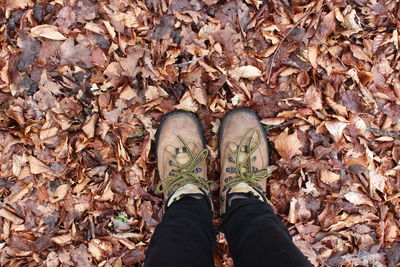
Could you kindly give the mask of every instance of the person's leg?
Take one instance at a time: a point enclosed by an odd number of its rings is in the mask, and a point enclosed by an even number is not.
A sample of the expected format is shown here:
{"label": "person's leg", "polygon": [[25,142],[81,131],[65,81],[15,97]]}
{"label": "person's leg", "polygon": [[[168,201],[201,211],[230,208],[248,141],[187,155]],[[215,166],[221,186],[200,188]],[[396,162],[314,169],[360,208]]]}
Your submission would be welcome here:
{"label": "person's leg", "polygon": [[271,207],[267,204],[266,181],[270,174],[269,166],[269,151],[267,134],[257,114],[251,110],[241,108],[228,112],[221,124],[219,131],[220,158],[221,166],[220,191],[220,203],[221,213],[224,217],[223,230],[227,238],[235,267],[245,267],[270,266],[277,267],[288,266],[292,267],[312,266],[293,243],[287,230],[274,213]]}
{"label": "person's leg", "polygon": [[206,197],[200,199],[184,196],[183,198],[173,203],[167,210],[160,223],[156,228],[147,251],[147,255],[144,267],[153,267],[157,266],[164,267],[178,267],[197,266],[201,267],[214,266],[213,256],[213,252],[215,245],[215,232],[212,222],[212,214],[210,205]]}
{"label": "person's leg", "polygon": [[224,215],[223,231],[226,236],[231,254],[234,261],[235,267],[241,267],[248,266],[255,267],[260,266],[265,267],[269,266],[274,267],[284,267],[282,266],[293,267],[312,266],[306,258],[293,243],[287,229],[275,214],[272,208],[268,204],[249,194],[242,194],[241,198],[233,199],[227,213]]}
{"label": "person's leg", "polygon": [[213,251],[215,244],[215,234],[212,223],[212,209],[206,162],[208,151],[205,146],[205,140],[200,123],[194,114],[184,111],[174,111],[164,117],[156,133],[155,148],[158,172],[160,181],[156,187],[156,192],[164,194],[166,211],[161,223],[157,226],[149,246],[145,263],[145,267],[159,267],[213,266]]}

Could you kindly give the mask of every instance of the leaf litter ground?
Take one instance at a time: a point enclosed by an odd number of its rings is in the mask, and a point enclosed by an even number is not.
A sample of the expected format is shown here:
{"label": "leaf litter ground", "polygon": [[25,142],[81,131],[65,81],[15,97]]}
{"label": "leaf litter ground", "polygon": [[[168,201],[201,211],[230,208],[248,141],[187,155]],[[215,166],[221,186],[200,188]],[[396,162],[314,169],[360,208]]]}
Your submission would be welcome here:
{"label": "leaf litter ground", "polygon": [[[0,266],[140,266],[153,231],[162,216],[162,199],[154,194],[157,177],[153,147],[155,131],[163,115],[175,109],[193,111],[200,117],[207,139],[209,175],[215,182],[212,189],[217,206],[218,179],[217,132],[225,112],[236,107],[250,107],[259,114],[270,136],[272,175],[268,182],[268,192],[274,209],[288,228],[296,244],[315,266],[397,266],[400,260],[400,146],[399,3],[393,0],[357,1],[250,0],[236,1],[201,0],[89,1],[79,0],[0,0],[0,230]],[[216,266],[233,266],[223,234],[218,233],[215,257]],[[215,214],[214,222],[219,230],[221,219]]]}

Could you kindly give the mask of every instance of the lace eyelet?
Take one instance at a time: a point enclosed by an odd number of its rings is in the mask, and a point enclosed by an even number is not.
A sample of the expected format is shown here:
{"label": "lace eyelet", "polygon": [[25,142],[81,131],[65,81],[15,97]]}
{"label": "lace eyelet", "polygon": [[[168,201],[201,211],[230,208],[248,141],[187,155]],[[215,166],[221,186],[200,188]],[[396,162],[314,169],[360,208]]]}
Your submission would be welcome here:
{"label": "lace eyelet", "polygon": [[235,172],[235,168],[231,167],[227,167],[229,168],[226,168],[226,172],[230,173],[234,173]]}

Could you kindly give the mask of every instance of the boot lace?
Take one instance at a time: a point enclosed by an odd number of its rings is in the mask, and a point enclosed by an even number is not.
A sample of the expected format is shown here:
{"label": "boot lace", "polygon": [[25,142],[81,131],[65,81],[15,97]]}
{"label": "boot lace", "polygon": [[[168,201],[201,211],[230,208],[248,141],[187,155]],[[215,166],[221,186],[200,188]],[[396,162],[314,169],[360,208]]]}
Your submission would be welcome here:
{"label": "boot lace", "polygon": [[186,148],[186,152],[189,156],[189,161],[184,164],[179,164],[176,160],[169,163],[175,168],[170,172],[168,177],[162,181],[159,182],[156,188],[156,192],[160,193],[169,192],[167,193],[174,192],[179,189],[179,188],[188,184],[192,184],[201,187],[207,186],[210,182],[199,176],[196,173],[197,168],[206,160],[208,154],[208,150],[206,149],[201,150],[199,153],[195,154],[193,150],[191,150],[187,144],[181,136],[177,136],[182,143],[185,148]]}
{"label": "boot lace", "polygon": [[[261,131],[256,128],[252,128],[242,137],[238,146],[234,153],[234,157],[233,161],[235,164],[234,172],[236,176],[230,178],[226,183],[226,187],[233,187],[238,184],[242,182],[247,183],[249,186],[257,188],[262,180],[267,179],[270,175],[270,171],[266,168],[259,170],[252,167],[252,154],[259,148],[261,141]],[[243,160],[240,160],[240,152],[244,150],[245,156]],[[250,146],[254,137],[256,137],[253,147]],[[248,143],[244,141],[249,137]]]}

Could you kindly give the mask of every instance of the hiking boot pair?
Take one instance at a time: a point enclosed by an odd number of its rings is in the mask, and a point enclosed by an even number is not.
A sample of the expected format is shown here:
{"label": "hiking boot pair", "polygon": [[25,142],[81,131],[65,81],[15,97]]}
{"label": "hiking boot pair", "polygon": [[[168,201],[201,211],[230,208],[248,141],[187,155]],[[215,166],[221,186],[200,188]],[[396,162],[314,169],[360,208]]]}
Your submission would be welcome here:
{"label": "hiking boot pair", "polygon": [[[249,109],[240,108],[229,112],[222,121],[219,132],[219,151],[221,168],[220,187],[220,211],[222,215],[226,213],[233,196],[237,197],[252,196],[266,202],[266,180],[270,174],[267,168],[269,161],[269,153],[266,133],[256,113]],[[186,195],[200,198],[204,195],[208,197],[211,203],[210,191],[209,186],[210,182],[207,178],[206,159],[209,151],[205,148],[205,140],[200,123],[194,114],[179,110],[168,114],[163,118],[156,135],[156,155],[160,181],[156,189],[160,193],[164,193],[166,207]]]}

